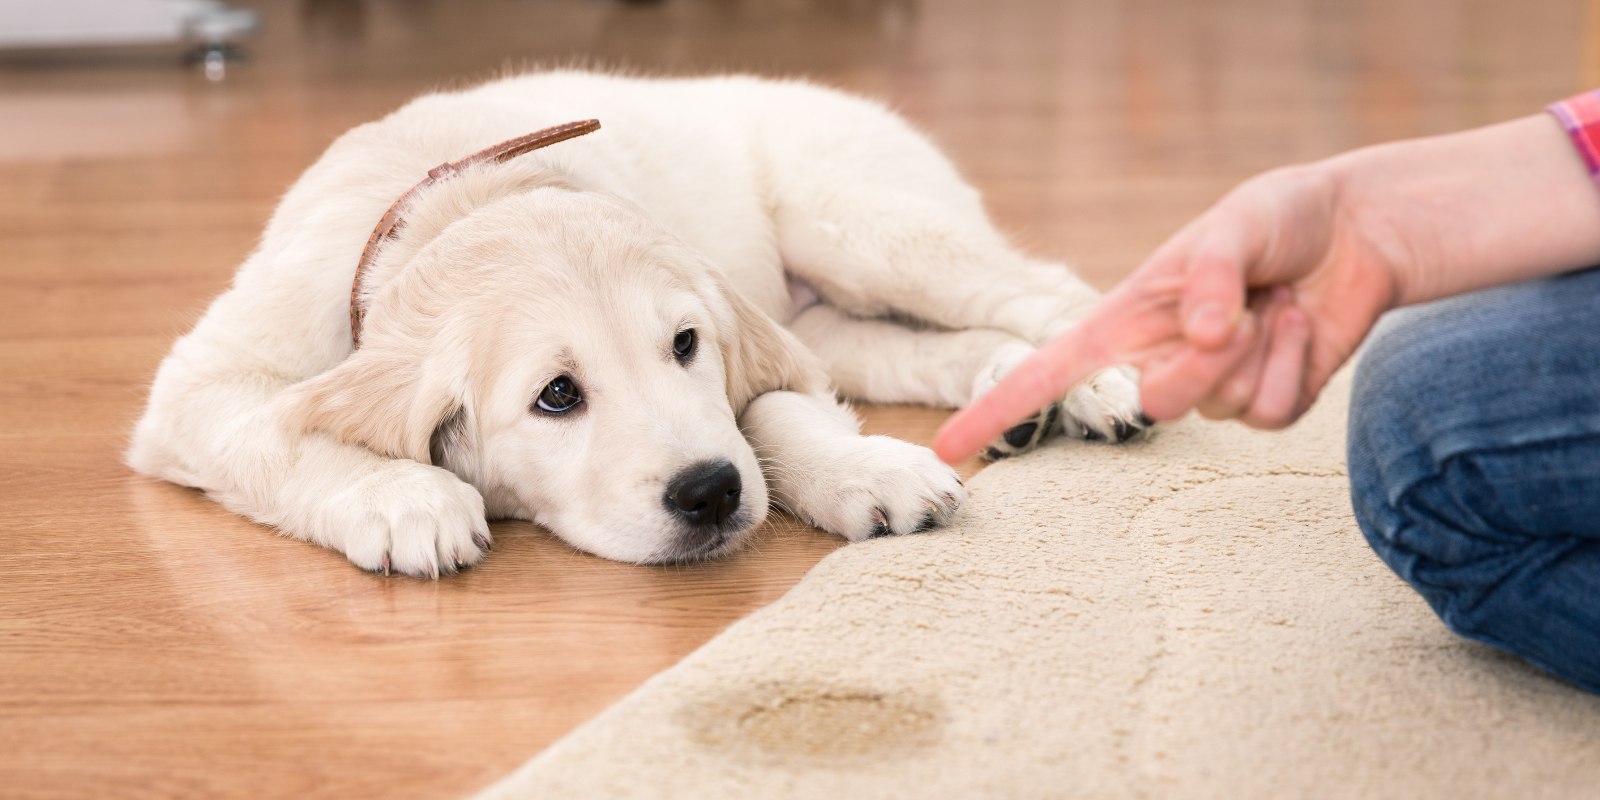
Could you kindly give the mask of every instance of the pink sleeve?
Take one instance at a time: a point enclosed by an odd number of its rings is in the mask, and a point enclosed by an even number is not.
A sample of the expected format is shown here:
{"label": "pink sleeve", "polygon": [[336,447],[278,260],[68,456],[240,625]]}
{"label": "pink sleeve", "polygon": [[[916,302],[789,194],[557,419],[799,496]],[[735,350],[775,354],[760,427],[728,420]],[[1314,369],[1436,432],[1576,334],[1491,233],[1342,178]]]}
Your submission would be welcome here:
{"label": "pink sleeve", "polygon": [[1592,178],[1600,183],[1600,90],[1593,90],[1550,104],[1546,110],[1562,124],[1585,163]]}

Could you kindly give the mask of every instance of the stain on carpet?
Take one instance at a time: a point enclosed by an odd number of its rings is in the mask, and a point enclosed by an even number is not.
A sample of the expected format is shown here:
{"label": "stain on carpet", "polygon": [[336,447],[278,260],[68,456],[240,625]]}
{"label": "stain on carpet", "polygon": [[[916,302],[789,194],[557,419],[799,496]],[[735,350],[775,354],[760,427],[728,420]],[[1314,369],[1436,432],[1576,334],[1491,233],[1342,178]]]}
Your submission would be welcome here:
{"label": "stain on carpet", "polygon": [[946,716],[939,698],[910,691],[886,692],[838,687],[764,684],[682,707],[678,716],[700,744],[713,749],[748,753],[752,750],[777,761],[844,764],[881,760],[916,751],[941,741]]}

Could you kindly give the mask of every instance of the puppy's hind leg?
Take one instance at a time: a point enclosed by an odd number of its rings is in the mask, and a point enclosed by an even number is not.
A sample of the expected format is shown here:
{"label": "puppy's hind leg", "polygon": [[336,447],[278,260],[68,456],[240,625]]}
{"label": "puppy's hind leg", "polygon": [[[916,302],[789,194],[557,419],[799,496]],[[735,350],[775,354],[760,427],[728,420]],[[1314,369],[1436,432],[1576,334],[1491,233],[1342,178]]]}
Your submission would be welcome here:
{"label": "puppy's hind leg", "polygon": [[[817,289],[826,302],[855,316],[907,318],[956,332],[978,329],[1008,333],[1031,347],[1067,331],[1095,302],[1099,295],[1063,266],[1030,259],[1012,250],[973,199],[969,204],[958,191],[941,200],[868,185],[848,189],[808,193],[809,201],[792,203],[779,214],[780,243],[787,267]],[[1080,438],[1118,442],[1132,438],[1151,425],[1139,407],[1136,373],[1118,366],[1098,373],[1068,394],[1058,406],[1062,431]],[[989,389],[1030,353],[1011,346],[995,356],[960,406]],[[1001,439],[993,444],[1001,455],[1032,446],[1019,432],[1020,449]],[[1040,424],[1050,418],[1049,408],[1040,411]]]}
{"label": "puppy's hind leg", "polygon": [[934,407],[961,408],[973,397],[975,382],[1000,362],[1015,363],[1034,350],[1028,343],[1005,331],[979,328],[952,330],[921,329],[894,321],[853,316],[825,303],[811,306],[790,322],[789,327],[822,362],[836,388],[847,398],[874,403],[909,403]]}
{"label": "puppy's hind leg", "polygon": [[945,329],[986,328],[1006,331],[1036,346],[1064,331],[1093,305],[1099,295],[1063,266],[1027,258],[1013,250],[987,220],[980,205],[949,198],[935,199],[881,186],[864,185],[843,189],[816,190],[781,207],[777,218],[780,247],[786,268],[809,283],[832,305],[860,317],[893,317],[920,320]]}
{"label": "puppy's hind leg", "polygon": [[[976,328],[951,331],[920,329],[887,320],[856,318],[823,303],[803,311],[789,326],[822,362],[834,384],[845,397],[874,403],[910,403],[934,407],[959,408],[990,389],[998,379],[1032,353],[1035,348],[1012,334],[997,330]],[[1060,410],[1053,403],[1031,418],[1018,423],[987,448],[984,455],[991,460],[1021,453],[1039,444],[1056,431]]]}

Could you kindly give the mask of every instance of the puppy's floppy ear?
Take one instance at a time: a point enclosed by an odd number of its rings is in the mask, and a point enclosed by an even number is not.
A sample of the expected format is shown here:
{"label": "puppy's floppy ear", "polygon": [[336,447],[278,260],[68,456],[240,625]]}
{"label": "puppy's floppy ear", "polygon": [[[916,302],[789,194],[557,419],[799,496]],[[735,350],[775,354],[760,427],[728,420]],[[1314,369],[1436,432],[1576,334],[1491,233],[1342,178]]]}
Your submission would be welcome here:
{"label": "puppy's floppy ear", "polygon": [[727,313],[722,325],[721,345],[726,375],[727,393],[734,412],[737,416],[752,399],[769,391],[786,390],[810,393],[829,391],[829,381],[818,360],[795,336],[718,277],[715,282]]}
{"label": "puppy's floppy ear", "polygon": [[393,347],[375,343],[358,350],[334,368],[289,388],[283,397],[284,420],[290,425],[304,431],[323,431],[346,443],[361,445],[382,455],[432,464],[460,437],[465,413],[462,402],[440,375],[429,375],[416,358]]}

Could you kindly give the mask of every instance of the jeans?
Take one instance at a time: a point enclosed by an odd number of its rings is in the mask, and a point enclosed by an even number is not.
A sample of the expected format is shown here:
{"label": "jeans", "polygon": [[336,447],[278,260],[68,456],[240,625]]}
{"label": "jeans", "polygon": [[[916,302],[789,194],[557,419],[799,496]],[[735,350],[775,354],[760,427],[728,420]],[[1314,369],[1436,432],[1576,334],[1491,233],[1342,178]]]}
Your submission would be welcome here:
{"label": "jeans", "polygon": [[1600,692],[1600,268],[1476,293],[1392,313],[1379,323],[1357,369],[1350,413],[1348,459],[1353,503],[1358,523],[1376,553],[1421,594],[1451,631],[1512,653],[1591,692]]}

